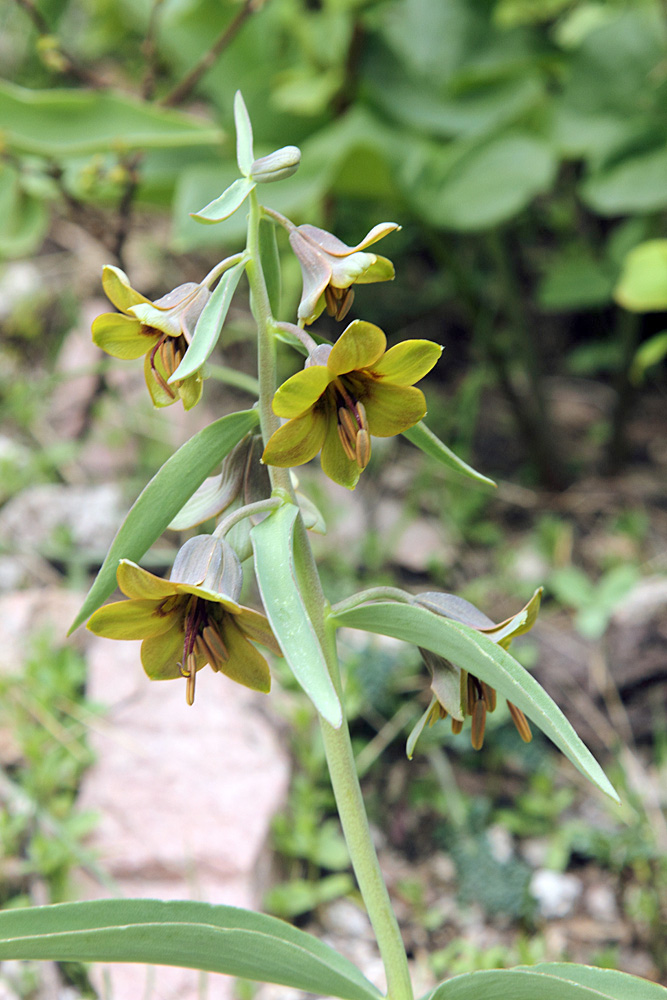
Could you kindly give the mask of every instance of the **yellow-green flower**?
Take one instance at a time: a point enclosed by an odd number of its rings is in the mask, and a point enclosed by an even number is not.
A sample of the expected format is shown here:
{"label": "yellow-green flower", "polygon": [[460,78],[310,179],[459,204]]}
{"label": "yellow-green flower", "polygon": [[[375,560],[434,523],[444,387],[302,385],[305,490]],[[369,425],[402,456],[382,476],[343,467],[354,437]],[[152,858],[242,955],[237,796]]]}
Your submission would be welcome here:
{"label": "yellow-green flower", "polygon": [[429,372],[440,356],[442,348],[433,342],[422,340],[405,341],[386,351],[386,339],[382,330],[373,324],[356,320],[349,325],[333,347],[321,344],[309,356],[305,368],[286,381],[276,392],[273,402],[274,413],[289,420],[272,435],[263,454],[263,462],[285,468],[302,464],[313,458],[320,450],[323,472],[334,481],[352,490],[371,457],[370,436],[389,437],[400,433],[417,423],[426,413],[425,396],[413,385]]}
{"label": "yellow-green flower", "polygon": [[202,379],[199,371],[169,385],[169,379],[180,363],[192,339],[197,320],[210,296],[209,290],[201,285],[190,282],[179,286],[153,303],[130,286],[128,277],[121,269],[106,265],[103,272],[103,286],[108,298],[120,312],[102,314],[95,319],[92,325],[93,341],[105,352],[120,359],[131,360],[145,355],[144,370],[146,382],[153,404],[157,407],[167,406],[181,399],[186,410],[196,405],[202,395]]}
{"label": "yellow-green flower", "polygon": [[[420,653],[431,675],[432,698],[426,711],[414,727],[408,740],[408,756],[412,756],[416,742],[426,725],[431,726],[438,720],[451,716],[452,732],[461,733],[466,716],[471,716],[471,741],[474,749],[482,749],[487,712],[494,712],[496,705],[496,692],[494,688],[429,650],[420,647]],[[527,604],[514,616],[498,624],[469,602],[455,595],[437,592],[427,592],[416,595],[415,602],[433,612],[471,627],[485,634],[504,649],[508,649],[512,640],[532,628],[538,614],[542,591],[538,589]],[[523,742],[530,742],[532,735],[529,724],[523,712],[508,700],[508,709]]]}
{"label": "yellow-green flower", "polygon": [[158,577],[128,560],[121,560],[117,573],[118,586],[129,599],[104,606],[92,615],[87,626],[93,633],[107,638],[129,640],[143,639],[141,650],[142,665],[149,679],[156,680],[186,677],[186,698],[189,705],[194,701],[196,672],[208,663],[213,669],[254,690],[268,692],[272,683],[267,662],[252,643],[256,641],[280,656],[281,652],[265,616],[236,602],[242,585],[240,565],[230,546],[213,536],[197,536],[187,542],[180,551],[174,564],[171,581]]}
{"label": "yellow-green flower", "polygon": [[370,253],[364,252],[366,248],[400,227],[394,223],[377,224],[358,245],[350,247],[328,232],[311,225],[295,227],[290,223],[289,241],[301,265],[303,277],[303,290],[297,317],[306,324],[314,322],[326,307],[329,314],[340,320],[344,318],[352,304],[354,294],[351,286],[355,283],[370,283],[394,279],[394,267],[389,259]]}

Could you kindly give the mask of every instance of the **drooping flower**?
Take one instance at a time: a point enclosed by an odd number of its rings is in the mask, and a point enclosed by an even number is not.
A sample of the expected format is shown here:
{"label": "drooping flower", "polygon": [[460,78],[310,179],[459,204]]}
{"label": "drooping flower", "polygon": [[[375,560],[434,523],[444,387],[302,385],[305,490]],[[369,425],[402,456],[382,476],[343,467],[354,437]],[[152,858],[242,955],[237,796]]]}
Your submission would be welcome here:
{"label": "drooping flower", "polygon": [[[453,733],[461,732],[466,717],[471,716],[471,741],[474,749],[482,749],[487,713],[495,710],[497,698],[494,688],[430,650],[420,647],[420,653],[431,675],[432,697],[428,707],[411,732],[407,746],[408,756],[412,757],[415,745],[425,727],[450,716]],[[436,592],[427,592],[416,595],[415,603],[437,614],[469,626],[486,635],[504,649],[508,649],[513,639],[529,630],[537,619],[542,591],[540,587],[533,595],[530,601],[516,615],[497,624],[471,603],[455,595]],[[523,712],[508,700],[507,705],[519,735],[524,742],[530,742],[532,735],[529,724]]]}
{"label": "drooping flower", "polygon": [[401,228],[396,223],[384,223],[376,225],[358,245],[349,247],[332,234],[313,225],[304,225],[296,227],[289,223],[289,241],[300,263],[303,277],[303,290],[297,317],[306,324],[314,322],[326,307],[329,314],[339,320],[344,319],[352,304],[354,293],[351,287],[354,283],[371,283],[394,279],[394,267],[390,260],[372,253],[365,252],[367,248],[391,232]]}
{"label": "drooping flower", "polygon": [[155,680],[186,677],[186,699],[189,705],[194,701],[196,673],[207,663],[233,680],[257,691],[269,692],[271,683],[269,665],[252,643],[257,642],[281,656],[281,652],[265,615],[237,603],[242,581],[241,564],[230,546],[213,535],[201,535],[187,541],[176,556],[170,580],[158,577],[128,560],[121,560],[117,573],[118,586],[129,599],[104,606],[92,615],[87,626],[93,633],[107,638],[129,640],[143,639],[141,650],[142,665],[149,678]]}
{"label": "drooping flower", "polygon": [[373,324],[357,320],[349,325],[334,346],[320,345],[312,351],[303,370],[288,379],[276,392],[273,402],[274,413],[289,420],[269,438],[263,457],[264,463],[285,467],[303,464],[320,452],[323,471],[333,481],[352,489],[369,460],[371,452],[370,436],[389,437],[398,434],[417,423],[426,413],[425,396],[413,385],[432,369],[443,350],[438,344],[424,340],[408,340],[386,350],[386,338],[382,330]]}
{"label": "drooping flower", "polygon": [[183,284],[153,302],[131,287],[127,275],[117,267],[105,266],[103,273],[103,286],[108,298],[120,312],[102,314],[95,319],[92,325],[93,341],[105,352],[120,359],[131,360],[145,355],[144,370],[146,382],[153,404],[157,407],[167,406],[181,399],[186,410],[191,409],[202,396],[202,375],[197,372],[171,384],[167,382],[180,363],[191,341],[198,318],[211,294],[205,286],[190,282]]}

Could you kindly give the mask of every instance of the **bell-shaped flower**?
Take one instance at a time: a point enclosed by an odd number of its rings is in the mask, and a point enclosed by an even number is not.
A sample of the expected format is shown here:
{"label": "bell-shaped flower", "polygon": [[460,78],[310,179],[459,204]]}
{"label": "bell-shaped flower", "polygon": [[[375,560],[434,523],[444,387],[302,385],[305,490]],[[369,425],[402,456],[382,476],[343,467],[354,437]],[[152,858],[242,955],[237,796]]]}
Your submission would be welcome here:
{"label": "bell-shaped flower", "polygon": [[321,451],[322,469],[331,480],[352,489],[370,460],[372,435],[386,437],[397,435],[417,423],[426,413],[425,396],[413,385],[433,368],[443,349],[433,342],[422,340],[404,341],[386,351],[386,338],[382,330],[373,324],[357,320],[348,326],[334,346],[318,345],[310,355],[303,370],[288,379],[276,392],[273,402],[274,413],[289,420],[269,438],[263,456],[264,463],[284,467],[291,467],[305,463]]}
{"label": "bell-shaped flower", "polygon": [[281,656],[281,651],[265,616],[238,603],[242,580],[241,564],[231,546],[212,535],[201,535],[191,539],[179,550],[169,580],[158,577],[128,560],[121,560],[117,573],[118,586],[129,599],[104,606],[92,615],[87,626],[94,633],[108,638],[130,640],[142,639],[141,662],[150,680],[161,680],[182,677],[186,679],[186,701],[193,704],[196,674],[206,663],[235,681],[257,691],[269,692],[271,683],[269,665],[252,643],[257,642]]}
{"label": "bell-shaped flower", "polygon": [[153,404],[157,407],[167,406],[181,399],[186,410],[196,405],[202,395],[202,379],[199,371],[170,385],[168,380],[179,365],[192,339],[197,321],[211,293],[202,285],[191,282],[183,284],[153,302],[131,287],[127,275],[119,268],[107,265],[103,271],[103,286],[107,296],[119,312],[102,314],[95,319],[92,325],[93,341],[105,352],[120,359],[129,360],[145,356],[144,371],[146,382]]}
{"label": "bell-shaped flower", "polygon": [[[438,720],[451,716],[452,732],[460,733],[467,715],[471,717],[471,741],[474,749],[482,749],[487,712],[494,712],[496,705],[496,692],[494,688],[430,650],[420,647],[420,653],[431,675],[431,700],[428,707],[411,732],[407,747],[408,756],[412,757],[417,740],[427,725],[431,726]],[[437,592],[426,592],[414,596],[415,603],[437,614],[469,626],[486,635],[504,649],[508,649],[512,640],[530,629],[536,620],[539,609],[542,591],[538,589],[527,604],[516,615],[497,624],[471,603],[455,595]],[[529,724],[522,711],[508,701],[508,709],[523,742],[530,742],[532,736]]]}
{"label": "bell-shaped flower", "polygon": [[294,226],[290,223],[289,240],[292,248],[300,263],[303,277],[303,291],[298,310],[298,319],[306,324],[314,322],[326,307],[329,314],[340,320],[344,319],[352,303],[354,295],[351,286],[356,283],[372,283],[394,279],[394,267],[389,259],[367,252],[366,248],[400,227],[394,223],[383,223],[375,226],[360,243],[351,248],[330,233],[311,225]]}

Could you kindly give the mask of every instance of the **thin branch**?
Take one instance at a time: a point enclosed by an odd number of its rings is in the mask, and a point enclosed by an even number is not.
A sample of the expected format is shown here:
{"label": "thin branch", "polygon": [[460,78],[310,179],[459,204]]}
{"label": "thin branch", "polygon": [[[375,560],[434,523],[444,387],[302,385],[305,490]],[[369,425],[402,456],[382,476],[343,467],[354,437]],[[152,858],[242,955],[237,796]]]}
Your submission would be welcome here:
{"label": "thin branch", "polygon": [[164,0],[153,0],[146,35],[141,47],[146,64],[146,67],[141,85],[141,93],[144,100],[151,100],[154,94],[157,71],[157,52],[156,35],[159,16]]}
{"label": "thin branch", "polygon": [[143,156],[139,151],[127,159],[124,165],[127,172],[127,179],[118,206],[118,221],[112,250],[121,267],[124,266],[123,254],[126,241],[130,231],[133,205],[134,198],[141,178],[140,167]]}
{"label": "thin branch", "polygon": [[183,102],[193,91],[201,79],[212,67],[218,58],[231,42],[245,22],[257,8],[257,0],[244,0],[243,5],[235,17],[225,28],[207,52],[186,76],[183,80],[157,102],[160,106],[173,107]]}

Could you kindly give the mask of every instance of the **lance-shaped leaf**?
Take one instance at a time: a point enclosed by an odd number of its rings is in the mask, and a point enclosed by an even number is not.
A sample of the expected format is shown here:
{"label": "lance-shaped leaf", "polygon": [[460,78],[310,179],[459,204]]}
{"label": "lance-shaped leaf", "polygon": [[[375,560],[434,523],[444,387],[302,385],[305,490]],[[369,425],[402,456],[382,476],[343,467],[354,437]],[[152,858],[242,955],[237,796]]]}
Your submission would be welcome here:
{"label": "lance-shaped leaf", "polygon": [[106,599],[116,588],[116,571],[121,558],[137,562],[167,527],[189,498],[235,445],[258,423],[257,410],[246,410],[222,417],[196,434],[172,455],[149,482],[131,508],[116,535],[80,611],[71,627],[70,632],[83,623]]}
{"label": "lance-shaped leaf", "polygon": [[562,963],[546,963],[531,967],[523,967],[507,970],[487,970],[457,976],[440,985],[428,996],[428,1000],[533,1000],[667,1000],[667,990],[657,984],[612,970]]}
{"label": "lance-shaped leaf", "polygon": [[243,260],[223,274],[217,286],[203,310],[197,322],[192,340],[180,364],[169,379],[169,383],[184,379],[198,370],[209,357],[219,338],[234,294],[247,262]]}
{"label": "lance-shaped leaf", "polygon": [[69,961],[134,962],[191,968],[283,985],[324,996],[330,995],[345,1000],[379,1000],[381,994],[350,961],[316,938],[276,918],[238,908],[194,902],[134,899],[68,903],[0,913],[0,958]]}
{"label": "lance-shaped leaf", "polygon": [[272,313],[275,318],[280,315],[281,289],[281,279],[280,260],[277,243],[275,222],[267,218],[261,218],[259,226],[259,243],[260,259]]}
{"label": "lance-shaped leaf", "polygon": [[287,502],[250,531],[254,550],[256,574],[266,614],[285,657],[296,678],[313,702],[318,711],[333,727],[338,728],[342,721],[341,705],[330,677],[322,649],[304,602],[294,558],[294,528],[299,508]]}
{"label": "lance-shaped leaf", "polygon": [[478,472],[457,456],[421,421],[402,433],[404,437],[426,454],[448,467],[478,482],[493,486],[497,486],[494,481]]}
{"label": "lance-shaped leaf", "polygon": [[231,216],[242,204],[257,184],[251,179],[244,177],[236,180],[218,197],[196,213],[190,213],[192,218],[199,222],[206,224],[212,224],[220,222]]}
{"label": "lance-shaped leaf", "polygon": [[254,160],[252,127],[247,109],[241,93],[237,90],[234,100],[234,116],[236,132],[237,160],[240,171],[244,176],[248,176],[251,172],[252,165]]}
{"label": "lance-shaped leaf", "polygon": [[618,797],[600,766],[581,740],[561,711],[542,687],[511,655],[482,633],[461,623],[438,616],[421,607],[390,602],[379,602],[336,613],[335,621],[338,626],[348,626],[397,638],[431,650],[490,685],[515,705],[543,731],[581,772],[599,788],[618,802]]}

